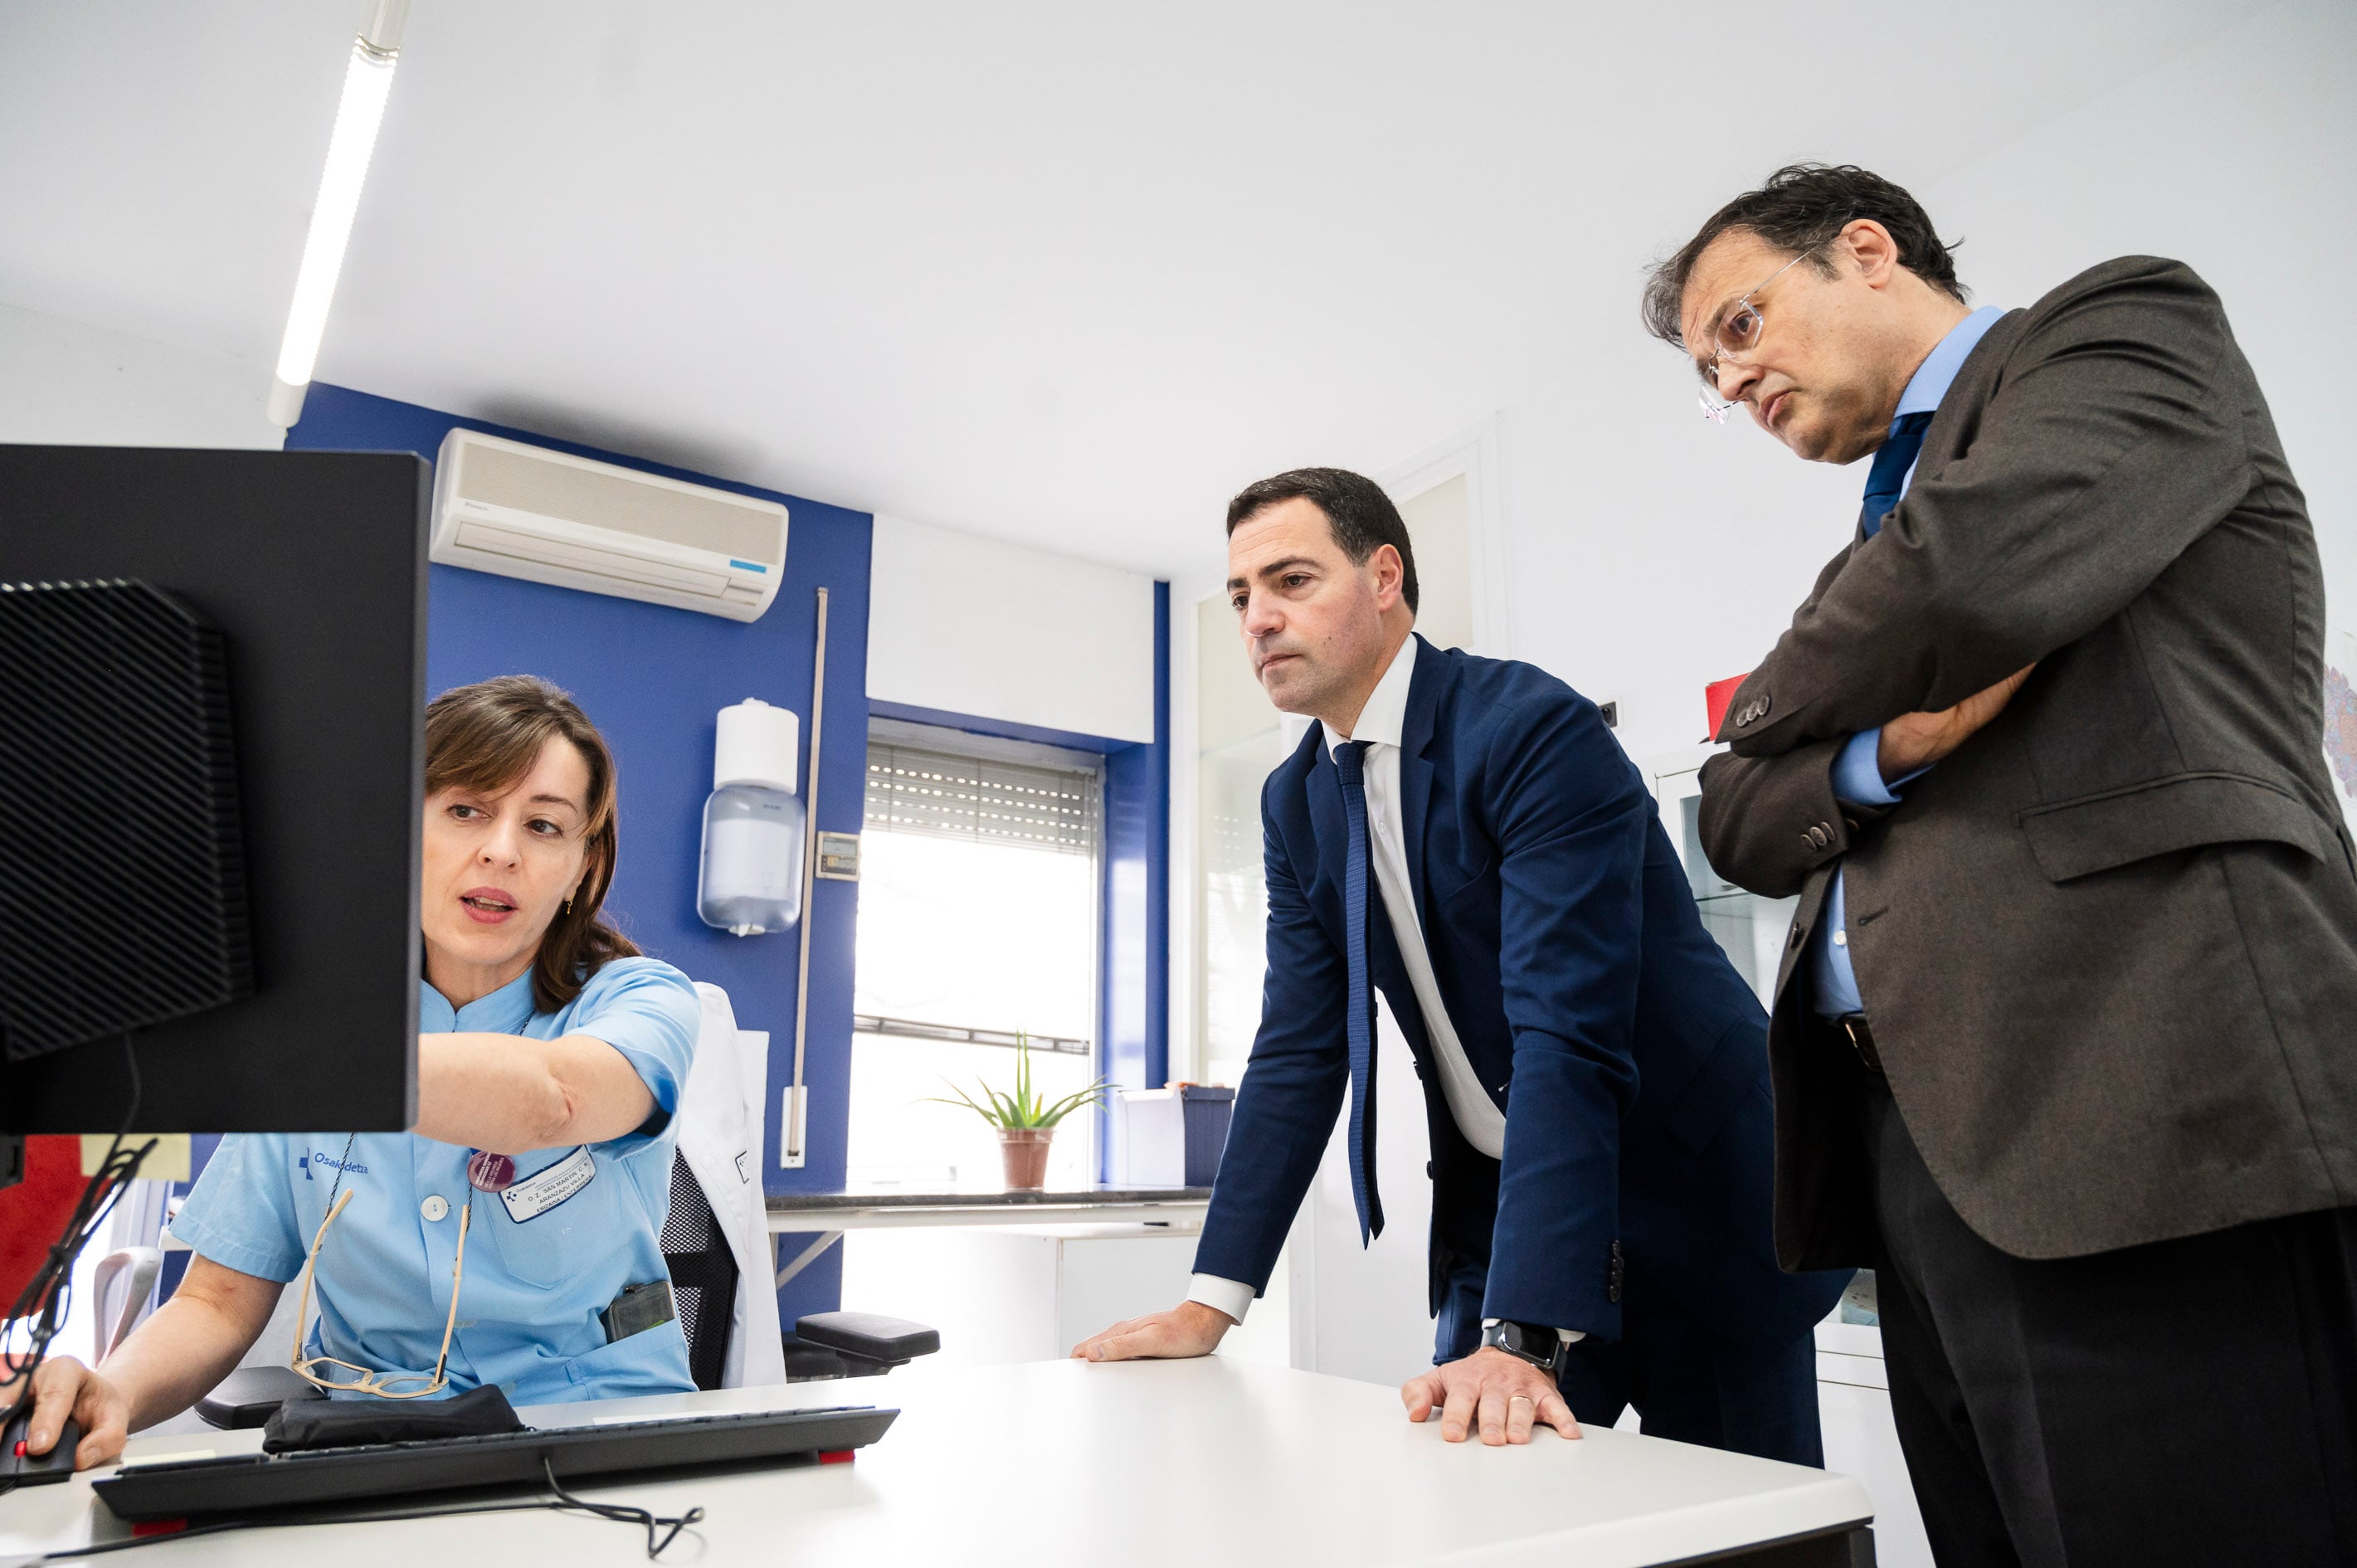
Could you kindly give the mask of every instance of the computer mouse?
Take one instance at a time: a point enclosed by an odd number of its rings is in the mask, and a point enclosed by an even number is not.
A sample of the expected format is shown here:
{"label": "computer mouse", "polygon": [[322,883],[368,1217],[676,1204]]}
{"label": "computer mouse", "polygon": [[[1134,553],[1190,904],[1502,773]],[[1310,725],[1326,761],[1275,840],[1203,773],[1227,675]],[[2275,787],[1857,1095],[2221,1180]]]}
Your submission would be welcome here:
{"label": "computer mouse", "polygon": [[28,1486],[68,1480],[74,1472],[74,1456],[82,1434],[78,1423],[68,1417],[53,1447],[46,1455],[33,1455],[27,1452],[27,1438],[33,1412],[29,1408],[0,1430],[0,1486]]}

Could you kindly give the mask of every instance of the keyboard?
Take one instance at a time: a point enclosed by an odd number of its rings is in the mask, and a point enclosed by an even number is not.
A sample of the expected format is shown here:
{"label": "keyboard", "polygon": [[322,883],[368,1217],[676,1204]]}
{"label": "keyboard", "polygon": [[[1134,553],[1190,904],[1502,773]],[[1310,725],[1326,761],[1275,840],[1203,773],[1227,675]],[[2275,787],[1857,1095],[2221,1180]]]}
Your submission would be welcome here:
{"label": "keyboard", "polygon": [[627,1473],[835,1453],[865,1446],[881,1437],[899,1412],[867,1405],[614,1422],[586,1426],[271,1454],[257,1453],[130,1465],[93,1483],[93,1490],[116,1516],[132,1522],[262,1513],[272,1509],[467,1488],[546,1484],[544,1463],[565,1483]]}

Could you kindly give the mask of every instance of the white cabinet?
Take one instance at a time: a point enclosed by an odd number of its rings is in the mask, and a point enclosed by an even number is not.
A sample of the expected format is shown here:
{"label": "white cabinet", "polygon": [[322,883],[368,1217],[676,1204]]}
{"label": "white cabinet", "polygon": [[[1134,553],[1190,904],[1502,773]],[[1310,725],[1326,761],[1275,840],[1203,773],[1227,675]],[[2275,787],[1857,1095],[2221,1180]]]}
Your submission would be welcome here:
{"label": "white cabinet", "polygon": [[[1134,1223],[1024,1226],[974,1225],[851,1230],[844,1236],[843,1306],[913,1319],[940,1330],[942,1348],[929,1366],[983,1366],[1062,1358],[1080,1341],[1120,1321],[1178,1305],[1188,1290],[1200,1223],[1151,1225]],[[1268,1294],[1222,1345],[1222,1354],[1283,1366],[1288,1361],[1286,1262],[1281,1258]]]}
{"label": "white cabinet", "polygon": [[1875,1530],[1878,1568],[1931,1568],[1933,1561],[1895,1428],[1878,1326],[1839,1321],[1837,1313],[1815,1329],[1818,1388],[1826,1469],[1855,1477],[1865,1486],[1876,1507]]}

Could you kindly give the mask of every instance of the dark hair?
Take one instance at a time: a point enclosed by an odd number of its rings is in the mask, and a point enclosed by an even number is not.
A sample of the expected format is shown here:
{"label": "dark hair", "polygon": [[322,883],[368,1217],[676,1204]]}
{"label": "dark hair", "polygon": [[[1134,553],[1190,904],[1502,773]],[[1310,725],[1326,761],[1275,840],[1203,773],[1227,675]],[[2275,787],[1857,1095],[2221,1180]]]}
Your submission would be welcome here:
{"label": "dark hair", "polygon": [[1695,264],[1714,241],[1731,230],[1747,230],[1781,252],[1814,258],[1820,270],[1832,276],[1835,268],[1821,253],[1853,220],[1870,219],[1881,224],[1895,241],[1900,263],[1935,288],[1963,303],[1966,292],[1956,277],[1951,250],[1958,242],[1942,242],[1925,211],[1904,188],[1857,166],[1801,163],[1780,167],[1759,188],[1727,203],[1678,251],[1652,268],[1644,287],[1641,311],[1645,328],[1657,338],[1682,348],[1682,299]]}
{"label": "dark hair", "polygon": [[452,689],[430,703],[425,713],[426,795],[455,787],[494,796],[506,791],[528,772],[549,740],[563,737],[580,753],[590,775],[585,832],[587,848],[584,882],[544,933],[533,970],[533,993],[539,1011],[555,1011],[577,995],[591,974],[615,959],[640,955],[640,950],[601,917],[601,908],[615,871],[618,850],[616,769],[612,755],[597,730],[567,693],[537,676],[510,675]]}
{"label": "dark hair", "polygon": [[1295,499],[1307,499],[1324,512],[1335,541],[1353,563],[1363,564],[1380,545],[1390,544],[1398,552],[1403,564],[1402,596],[1413,616],[1418,605],[1418,580],[1407,528],[1389,496],[1372,480],[1351,471],[1329,467],[1305,467],[1282,473],[1247,486],[1228,503],[1225,529],[1230,535],[1244,521],[1266,508]]}

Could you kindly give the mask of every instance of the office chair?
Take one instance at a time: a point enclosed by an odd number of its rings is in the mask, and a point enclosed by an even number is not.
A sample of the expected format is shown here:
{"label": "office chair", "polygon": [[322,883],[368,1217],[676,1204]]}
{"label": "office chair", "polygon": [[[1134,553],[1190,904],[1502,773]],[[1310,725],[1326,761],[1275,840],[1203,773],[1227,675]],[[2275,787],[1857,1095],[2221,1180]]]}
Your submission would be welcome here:
{"label": "office chair", "polygon": [[660,1241],[673,1290],[674,1308],[688,1345],[690,1370],[699,1391],[721,1388],[733,1326],[739,1273],[733,1251],[700,1185],[683,1156],[675,1154],[671,1174],[668,1213]]}
{"label": "office chair", "polygon": [[[669,1210],[661,1241],[673,1288],[674,1308],[688,1343],[691,1373],[701,1391],[720,1388],[734,1323],[739,1273],[734,1254],[696,1178],[682,1155],[675,1155],[671,1176]],[[939,1331],[916,1323],[875,1314],[834,1312],[804,1315],[783,1338],[789,1382],[880,1374],[940,1348]]]}
{"label": "office chair", "polygon": [[96,1264],[90,1289],[97,1303],[93,1330],[93,1368],[102,1362],[145,1316],[164,1254],[155,1246],[121,1248],[108,1254]]}

